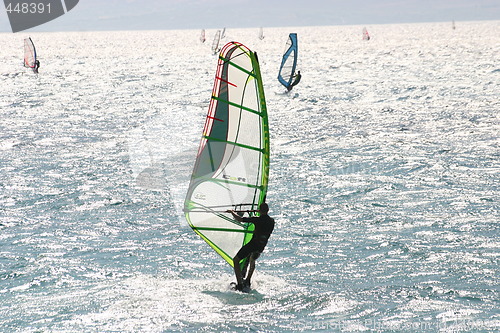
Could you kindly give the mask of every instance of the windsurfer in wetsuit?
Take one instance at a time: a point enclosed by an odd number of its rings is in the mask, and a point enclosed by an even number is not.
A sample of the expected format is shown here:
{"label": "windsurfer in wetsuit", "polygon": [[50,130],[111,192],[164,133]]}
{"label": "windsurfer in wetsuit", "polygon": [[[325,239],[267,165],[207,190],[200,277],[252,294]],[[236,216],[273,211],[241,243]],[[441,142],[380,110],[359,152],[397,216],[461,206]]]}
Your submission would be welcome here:
{"label": "windsurfer in wetsuit", "polygon": [[292,88],[300,82],[301,78],[301,75],[299,70],[295,76],[294,76],[295,78],[292,84],[288,87],[287,88],[288,91],[292,90]]}
{"label": "windsurfer in wetsuit", "polygon": [[35,67],[34,65],[33,71],[36,73],[38,73],[38,70],[40,66],[40,64],[39,60],[36,60],[35,63]]}
{"label": "windsurfer in wetsuit", "polygon": [[[252,239],[247,244],[242,247],[233,259],[233,266],[237,281],[236,289],[241,291],[245,288],[249,288],[252,275],[255,268],[255,261],[263,251],[274,228],[275,222],[268,214],[269,208],[266,203],[262,203],[259,208],[260,217],[242,217],[236,214],[234,210],[228,210],[227,212],[231,213],[237,222],[251,223],[255,225],[255,228]],[[241,260],[249,257],[249,269],[246,279],[244,279],[240,265]]]}

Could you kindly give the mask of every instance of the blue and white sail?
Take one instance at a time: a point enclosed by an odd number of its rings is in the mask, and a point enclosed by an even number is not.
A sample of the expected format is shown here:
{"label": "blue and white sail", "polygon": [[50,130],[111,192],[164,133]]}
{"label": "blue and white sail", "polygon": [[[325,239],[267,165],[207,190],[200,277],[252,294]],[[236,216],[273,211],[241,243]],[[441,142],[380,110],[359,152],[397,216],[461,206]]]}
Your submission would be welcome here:
{"label": "blue and white sail", "polygon": [[294,79],[295,72],[297,64],[298,52],[297,33],[290,33],[287,41],[281,64],[279,71],[278,78],[279,82],[283,85],[288,89],[290,88]]}

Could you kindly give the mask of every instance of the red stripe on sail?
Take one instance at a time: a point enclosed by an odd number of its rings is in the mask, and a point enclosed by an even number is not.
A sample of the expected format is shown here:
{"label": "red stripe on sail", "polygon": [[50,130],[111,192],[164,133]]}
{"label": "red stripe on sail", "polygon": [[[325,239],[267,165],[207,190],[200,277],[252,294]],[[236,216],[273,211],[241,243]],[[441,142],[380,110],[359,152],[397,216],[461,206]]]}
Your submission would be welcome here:
{"label": "red stripe on sail", "polygon": [[225,122],[223,120],[216,118],[212,116],[207,115],[207,118],[213,119],[218,121]]}
{"label": "red stripe on sail", "polygon": [[236,85],[223,79],[219,77],[217,77],[215,78],[230,85],[234,87],[238,87]]}

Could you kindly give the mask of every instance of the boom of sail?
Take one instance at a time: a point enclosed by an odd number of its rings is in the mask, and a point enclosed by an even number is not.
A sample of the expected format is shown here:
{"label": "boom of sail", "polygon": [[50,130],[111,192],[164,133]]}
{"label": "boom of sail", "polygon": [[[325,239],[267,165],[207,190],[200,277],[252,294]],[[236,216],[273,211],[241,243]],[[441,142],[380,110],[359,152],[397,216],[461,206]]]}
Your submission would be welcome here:
{"label": "boom of sail", "polygon": [[291,85],[293,81],[296,67],[297,63],[298,53],[297,33],[290,33],[288,38],[282,60],[279,71],[278,78],[279,82],[288,89]]}
{"label": "boom of sail", "polygon": [[[212,95],[193,172],[184,205],[185,216],[192,229],[203,239],[226,261],[233,267],[232,259],[243,245],[247,244],[252,239],[253,224],[238,223],[226,210],[246,211],[251,217],[255,215],[260,204],[265,201],[268,183],[269,165],[269,136],[267,112],[261,75],[257,55],[239,42],[230,42],[223,47],[219,55]],[[246,259],[239,262],[243,268],[246,263]]]}

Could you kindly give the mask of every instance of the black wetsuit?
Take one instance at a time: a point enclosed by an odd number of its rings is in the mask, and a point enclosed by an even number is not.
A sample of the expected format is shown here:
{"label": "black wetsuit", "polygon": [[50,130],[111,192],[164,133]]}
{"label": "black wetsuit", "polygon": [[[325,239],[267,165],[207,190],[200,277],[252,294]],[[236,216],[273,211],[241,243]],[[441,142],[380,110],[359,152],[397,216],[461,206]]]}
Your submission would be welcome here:
{"label": "black wetsuit", "polygon": [[255,224],[255,228],[253,236],[251,240],[248,244],[244,245],[236,255],[241,259],[248,257],[252,253],[257,253],[255,259],[262,253],[274,228],[275,223],[274,219],[273,219],[266,214],[259,217],[243,218],[243,222]]}
{"label": "black wetsuit", "polygon": [[295,80],[293,82],[287,89],[289,91],[296,85],[300,82],[301,78],[301,74],[299,73],[295,76]]}
{"label": "black wetsuit", "polygon": [[292,82],[292,87],[296,85],[300,82],[301,78],[301,74],[299,74],[301,73],[297,74],[295,79],[293,83]]}

